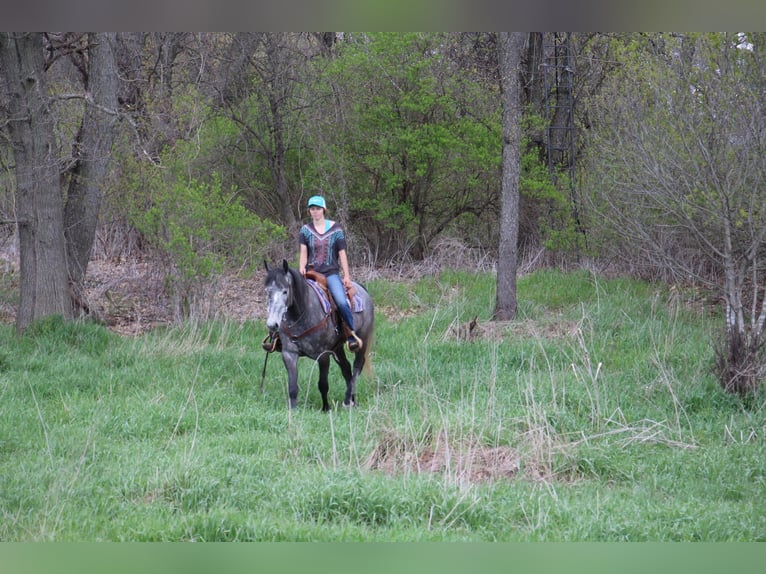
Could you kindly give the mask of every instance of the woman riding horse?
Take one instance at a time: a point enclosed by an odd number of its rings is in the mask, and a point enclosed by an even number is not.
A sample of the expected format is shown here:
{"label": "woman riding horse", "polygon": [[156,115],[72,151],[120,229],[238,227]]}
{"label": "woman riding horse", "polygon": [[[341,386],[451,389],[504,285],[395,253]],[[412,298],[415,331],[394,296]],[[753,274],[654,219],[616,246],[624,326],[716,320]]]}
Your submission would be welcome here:
{"label": "woman riding horse", "polygon": [[331,358],[337,363],[346,382],[346,392],[343,402],[344,407],[356,405],[356,383],[361,372],[365,369],[371,377],[370,358],[374,329],[374,306],[368,291],[361,285],[354,283],[356,292],[354,309],[356,329],[365,342],[364,348],[355,352],[352,367],[344,350],[345,338],[338,329],[331,313],[318,293],[300,273],[284,260],[281,266],[271,267],[265,262],[266,276],[264,284],[268,303],[266,323],[269,330],[270,345],[267,351],[279,350],[287,371],[289,404],[292,409],[297,405],[298,393],[298,357],[307,357],[316,361],[319,367],[318,387],[321,394],[323,411],[330,411],[328,373]]}
{"label": "woman riding horse", "polygon": [[[299,235],[299,272],[305,276],[308,268],[325,276],[329,290],[344,322],[348,328],[347,344],[350,351],[355,352],[362,348],[364,342],[356,335],[353,315],[346,292],[352,285],[347,256],[345,234],[339,223],[327,219],[327,210],[325,198],[319,195],[314,195],[309,200],[307,205],[312,221],[302,226]],[[339,276],[342,270],[343,276]]]}

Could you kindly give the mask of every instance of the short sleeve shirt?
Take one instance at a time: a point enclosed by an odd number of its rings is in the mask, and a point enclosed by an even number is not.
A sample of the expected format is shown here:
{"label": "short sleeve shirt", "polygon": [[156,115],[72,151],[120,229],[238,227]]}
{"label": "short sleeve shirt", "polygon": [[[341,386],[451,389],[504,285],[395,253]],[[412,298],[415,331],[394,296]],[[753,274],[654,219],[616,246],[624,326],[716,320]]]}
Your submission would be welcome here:
{"label": "short sleeve shirt", "polygon": [[336,221],[328,230],[323,233],[318,232],[312,223],[302,225],[299,235],[299,244],[306,245],[308,255],[307,266],[312,266],[315,271],[327,275],[339,273],[339,252],[346,249],[346,241],[344,231]]}

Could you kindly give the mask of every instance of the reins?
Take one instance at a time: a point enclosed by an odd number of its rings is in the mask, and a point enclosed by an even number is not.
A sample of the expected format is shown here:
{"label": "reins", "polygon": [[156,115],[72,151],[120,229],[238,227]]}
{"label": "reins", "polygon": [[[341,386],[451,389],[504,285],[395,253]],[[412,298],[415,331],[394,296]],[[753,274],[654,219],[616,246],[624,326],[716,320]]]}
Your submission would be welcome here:
{"label": "reins", "polygon": [[262,373],[262,377],[260,387],[260,391],[262,395],[264,392],[264,386],[265,382],[266,370],[268,358],[271,353],[268,351],[265,355],[264,363]]}

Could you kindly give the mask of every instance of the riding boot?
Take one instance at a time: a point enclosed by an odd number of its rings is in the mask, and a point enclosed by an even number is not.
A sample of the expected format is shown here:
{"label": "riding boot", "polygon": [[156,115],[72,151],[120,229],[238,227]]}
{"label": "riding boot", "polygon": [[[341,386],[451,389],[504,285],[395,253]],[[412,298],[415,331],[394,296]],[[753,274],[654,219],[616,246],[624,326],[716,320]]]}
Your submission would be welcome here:
{"label": "riding boot", "polygon": [[363,347],[363,341],[358,336],[345,322],[341,322],[340,325],[342,329],[343,334],[346,339],[346,343],[348,347],[351,352],[355,352],[359,350]]}
{"label": "riding boot", "polygon": [[350,352],[357,352],[362,349],[363,345],[363,341],[358,337],[354,331],[350,331],[350,334],[347,339],[347,344]]}
{"label": "riding boot", "polygon": [[271,332],[263,339],[262,344],[262,348],[268,353],[272,352],[277,351],[281,352],[282,348],[280,336],[278,331]]}

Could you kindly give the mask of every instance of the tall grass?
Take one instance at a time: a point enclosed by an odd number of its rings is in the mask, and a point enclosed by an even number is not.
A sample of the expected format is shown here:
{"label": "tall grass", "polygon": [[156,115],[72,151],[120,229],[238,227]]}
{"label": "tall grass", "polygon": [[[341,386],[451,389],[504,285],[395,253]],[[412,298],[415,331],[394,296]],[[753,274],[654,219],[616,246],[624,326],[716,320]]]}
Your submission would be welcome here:
{"label": "tall grass", "polygon": [[[122,338],[97,325],[45,320],[20,338],[9,325],[0,328],[0,541],[180,540],[558,540],[766,540],[766,504],[762,496],[766,474],[766,420],[762,396],[746,404],[722,392],[711,373],[712,339],[720,319],[679,292],[640,282],[603,279],[583,271],[567,274],[544,270],[519,279],[519,319],[502,325],[488,322],[494,301],[494,277],[453,271],[411,283],[369,282],[378,311],[373,380],[365,379],[358,385],[358,408],[340,408],[344,388],[338,368],[331,369],[333,411],[321,414],[315,363],[300,359],[300,408],[287,411],[285,370],[278,355],[270,356],[261,392],[263,325],[257,322],[196,324],[157,330],[137,338]],[[478,317],[479,327],[470,339],[455,336],[454,326]]]}

